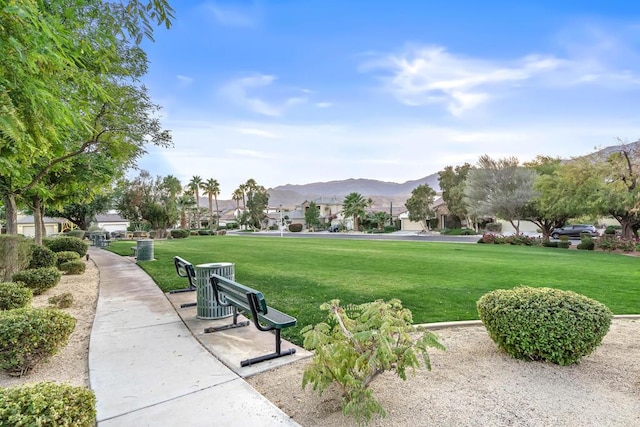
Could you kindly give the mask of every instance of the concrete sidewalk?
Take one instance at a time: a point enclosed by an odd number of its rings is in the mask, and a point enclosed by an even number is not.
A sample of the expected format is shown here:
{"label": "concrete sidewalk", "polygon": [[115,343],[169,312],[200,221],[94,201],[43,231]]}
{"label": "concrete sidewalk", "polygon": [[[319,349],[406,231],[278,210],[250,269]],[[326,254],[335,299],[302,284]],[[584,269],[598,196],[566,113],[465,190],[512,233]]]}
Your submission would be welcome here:
{"label": "concrete sidewalk", "polygon": [[90,343],[89,360],[90,384],[97,398],[97,419],[99,427],[124,426],[241,426],[245,425],[268,426],[299,426],[296,422],[252,388],[237,374],[228,368],[208,351],[196,340],[164,294],[147,274],[134,263],[108,251],[91,247],[89,252],[100,271],[100,291]]}

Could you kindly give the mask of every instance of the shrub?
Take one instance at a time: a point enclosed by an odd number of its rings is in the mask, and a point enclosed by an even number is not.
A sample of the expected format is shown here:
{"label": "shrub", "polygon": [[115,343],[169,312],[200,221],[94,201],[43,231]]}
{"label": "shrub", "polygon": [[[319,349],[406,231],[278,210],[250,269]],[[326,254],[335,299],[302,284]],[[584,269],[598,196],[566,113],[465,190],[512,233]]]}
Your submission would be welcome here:
{"label": "shrub", "polygon": [[201,229],[199,230],[198,231],[198,235],[205,236],[214,234],[213,233],[211,230],[207,229]]}
{"label": "shrub", "polygon": [[51,288],[57,285],[61,277],[60,271],[54,267],[31,269],[24,270],[13,275],[12,281],[25,283],[23,284],[32,290],[34,295],[38,295]]}
{"label": "shrub", "polygon": [[566,249],[570,247],[571,245],[571,243],[568,236],[564,235],[560,235],[557,247]]}
{"label": "shrub", "polygon": [[581,235],[581,243],[578,244],[577,247],[578,250],[594,250],[595,248],[595,243],[591,236],[589,235]]}
{"label": "shrub", "polygon": [[11,281],[12,275],[19,271],[23,270],[27,268],[30,260],[30,255],[33,248],[33,241],[20,235],[12,235],[0,234],[0,282],[7,281]]}
{"label": "shrub", "polygon": [[2,425],[13,426],[68,426],[89,427],[95,425],[96,411],[95,407],[96,403],[95,395],[92,390],[82,387],[76,387],[66,384],[60,384],[44,382],[15,387],[0,389],[0,418]]}
{"label": "shrub", "polygon": [[79,275],[84,273],[86,268],[86,264],[81,260],[73,260],[60,264],[59,269],[67,274],[72,275]]}
{"label": "shrub", "polygon": [[61,309],[72,307],[74,300],[73,296],[70,292],[66,292],[61,294],[53,296],[48,299],[48,303],[51,305]]}
{"label": "shrub", "polygon": [[290,224],[289,227],[288,226],[290,232],[301,232],[303,228],[303,225],[298,223],[293,223],[295,224]]}
{"label": "shrub", "polygon": [[63,251],[57,253],[57,264],[58,268],[61,264],[71,261],[78,260],[80,259],[80,255],[76,252],[72,251]]}
{"label": "shrub", "polygon": [[85,238],[86,234],[87,233],[83,230],[77,229],[73,230],[71,230],[66,233],[66,235],[72,237],[76,237],[82,240]]}
{"label": "shrub", "polygon": [[0,285],[0,310],[9,310],[21,308],[28,306],[31,302],[33,297],[33,292],[22,284],[13,282],[2,282]]}
{"label": "shrub", "polygon": [[[444,350],[436,335],[422,328],[412,327],[412,315],[409,309],[403,308],[399,300],[393,300],[386,302],[380,300],[356,306],[340,307],[338,299],[324,304],[319,308],[328,311],[327,322],[314,325],[307,325],[302,331],[304,338],[304,347],[315,351],[312,361],[303,374],[302,386],[309,384],[321,394],[327,386],[335,382],[339,384],[343,393],[342,407],[344,415],[353,415],[360,422],[370,420],[375,413],[385,416],[385,411],[373,396],[372,391],[368,386],[378,375],[386,371],[394,371],[401,379],[406,380],[406,370],[418,367],[422,359],[427,368],[431,369],[427,348],[432,347]],[[421,331],[421,336],[415,340],[411,337],[410,332]]]}
{"label": "shrub", "polygon": [[441,231],[441,234],[450,235],[474,235],[476,234],[475,230],[467,228],[456,228],[452,229],[443,229],[443,231]]}
{"label": "shrub", "polygon": [[76,237],[70,236],[60,236],[47,242],[48,247],[55,252],[68,251],[73,251],[78,253],[81,257],[86,255],[88,248],[88,244],[82,240]]}
{"label": "shrub", "polygon": [[227,231],[226,229],[221,229],[216,232],[216,235],[226,235]]}
{"label": "shrub", "polygon": [[39,363],[47,360],[68,342],[68,338],[75,328],[76,320],[68,314],[60,310],[51,308],[22,308],[0,312],[0,369],[7,371],[10,375],[21,376],[27,373]]}
{"label": "shrub", "polygon": [[622,228],[620,225],[610,225],[606,227],[604,232],[606,236],[607,235],[615,235],[615,234],[620,232]]}
{"label": "shrub", "polygon": [[502,231],[502,223],[493,222],[491,223],[487,223],[485,227],[486,232],[501,233]]}
{"label": "shrub", "polygon": [[170,231],[170,234],[172,238],[185,238],[189,237],[190,233],[190,231],[189,230],[181,229],[174,229]]}
{"label": "shrub", "polygon": [[545,247],[550,247],[557,248],[558,246],[558,242],[556,241],[545,241],[541,244]]}
{"label": "shrub", "polygon": [[57,262],[57,254],[47,247],[43,246],[34,246],[30,262],[28,268],[30,269],[50,267],[55,267]]}
{"label": "shrub", "polygon": [[612,313],[606,306],[597,301],[576,293],[549,288],[533,288],[523,286],[508,290],[497,290],[483,295],[477,303],[478,313],[490,336],[495,343],[513,357],[520,359],[546,361],[562,365],[577,363],[582,357],[589,354],[599,345],[609,329]]}

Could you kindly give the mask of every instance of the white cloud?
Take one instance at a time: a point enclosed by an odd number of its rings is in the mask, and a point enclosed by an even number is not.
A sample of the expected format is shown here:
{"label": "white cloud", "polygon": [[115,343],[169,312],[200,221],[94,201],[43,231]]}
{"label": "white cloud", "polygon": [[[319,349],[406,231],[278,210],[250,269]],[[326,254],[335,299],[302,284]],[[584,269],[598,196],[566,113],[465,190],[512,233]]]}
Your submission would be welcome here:
{"label": "white cloud", "polygon": [[220,25],[232,27],[251,27],[255,25],[258,19],[258,10],[255,8],[248,8],[232,7],[227,5],[223,6],[213,2],[207,4],[205,7],[210,11],[213,17]]}
{"label": "white cloud", "polygon": [[501,63],[450,54],[444,47],[430,46],[411,50],[405,53],[392,55],[363,65],[362,70],[382,69],[388,72],[384,80],[388,89],[403,103],[416,106],[435,103],[444,103],[452,115],[459,115],[489,101],[492,96],[491,90],[502,85],[511,84],[530,79],[541,73],[556,69],[562,65],[562,61],[553,57],[529,56],[512,63]]}
{"label": "white cloud", "polygon": [[623,89],[640,85],[640,76],[637,71],[640,67],[640,55],[635,46],[631,46],[626,40],[639,40],[638,28],[628,27],[609,31],[592,25],[583,24],[571,27],[558,36],[558,44],[562,47],[563,54],[529,54],[509,60],[494,60],[489,58],[475,57],[452,53],[442,46],[428,46],[410,47],[401,52],[380,55],[360,66],[361,71],[379,73],[386,89],[405,105],[418,106],[441,103],[453,116],[459,116],[470,110],[478,108],[499,96],[508,95],[512,87],[570,88],[579,85],[597,85],[609,88]]}
{"label": "white cloud", "polygon": [[[235,79],[225,85],[220,91],[236,104],[244,107],[256,113],[271,117],[280,117],[289,109],[293,106],[303,104],[307,102],[307,98],[298,96],[282,96],[292,91],[291,89],[279,87],[275,87],[274,83],[278,78],[272,75],[256,74],[251,76]],[[262,98],[266,96],[283,99],[278,101],[268,101]],[[262,97],[255,94],[256,92],[260,93]],[[292,90],[297,93],[299,90]]]}
{"label": "white cloud", "polygon": [[329,108],[333,106],[333,103],[329,102],[319,102],[314,105],[319,108]]}
{"label": "white cloud", "polygon": [[180,75],[176,75],[177,80],[178,80],[180,88],[181,87],[185,87],[189,86],[193,83],[194,79],[188,76]]}
{"label": "white cloud", "polygon": [[274,139],[272,138],[277,138],[279,137],[271,132],[270,132],[258,129],[245,128],[241,129],[238,129],[238,132],[243,134],[250,135],[261,136],[259,137]]}

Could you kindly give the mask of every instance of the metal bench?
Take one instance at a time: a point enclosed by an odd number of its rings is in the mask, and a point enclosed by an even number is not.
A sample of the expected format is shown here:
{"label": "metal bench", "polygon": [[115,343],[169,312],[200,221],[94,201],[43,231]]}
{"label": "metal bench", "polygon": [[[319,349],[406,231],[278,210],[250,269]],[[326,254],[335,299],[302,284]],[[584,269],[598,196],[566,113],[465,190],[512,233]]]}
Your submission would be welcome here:
{"label": "metal bench", "polygon": [[[174,259],[174,263],[177,275],[188,279],[188,287],[169,291],[170,295],[171,294],[196,291],[196,286],[194,282],[196,277],[195,272],[193,265],[181,257],[175,256]],[[182,308],[196,306],[197,302],[192,303],[187,303],[179,305]]]}
{"label": "metal bench", "polygon": [[275,351],[276,352],[241,361],[242,367],[296,353],[296,348],[291,348],[285,351],[281,351],[281,330],[296,325],[297,321],[294,317],[268,306],[265,297],[261,292],[216,274],[211,274],[210,281],[217,304],[221,306],[233,306],[233,323],[219,327],[205,328],[205,333],[215,332],[232,328],[248,326],[251,322],[237,322],[238,310],[251,319],[258,330],[266,332],[275,331]]}

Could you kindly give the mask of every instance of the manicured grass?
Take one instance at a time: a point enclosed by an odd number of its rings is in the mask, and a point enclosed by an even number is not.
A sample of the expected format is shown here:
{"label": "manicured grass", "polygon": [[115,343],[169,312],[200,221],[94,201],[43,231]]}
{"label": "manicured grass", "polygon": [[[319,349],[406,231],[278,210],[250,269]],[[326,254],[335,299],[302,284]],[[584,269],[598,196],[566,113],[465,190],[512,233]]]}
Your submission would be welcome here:
{"label": "manicured grass", "polygon": [[[159,240],[154,242],[155,260],[139,263],[164,291],[186,287],[186,279],[177,277],[173,264],[173,256],[178,255],[194,264],[217,262],[234,262],[237,281],[262,291],[270,305],[296,317],[300,326],[284,332],[287,338],[300,343],[299,331],[303,326],[324,320],[326,314],[319,310],[320,303],[339,298],[343,304],[368,302],[377,299],[398,298],[412,311],[415,323],[477,319],[476,302],[487,291],[525,285],[539,287],[544,286],[574,291],[602,302],[616,314],[640,313],[640,258],[608,253],[550,248],[517,246],[364,240],[263,238],[248,236],[192,236],[186,239]],[[125,255],[131,254],[132,241],[112,243],[110,250]]]}

